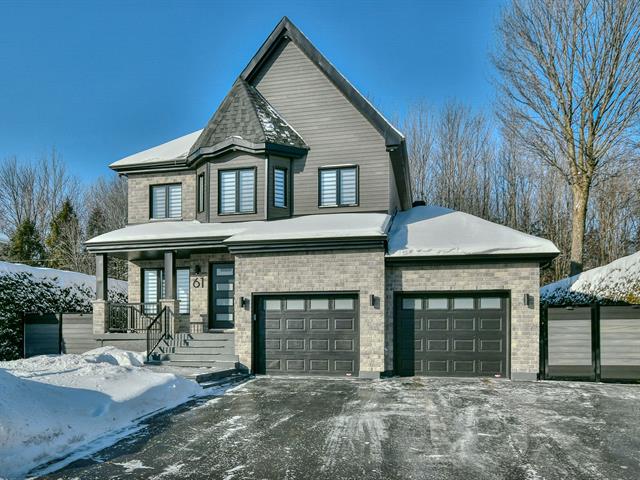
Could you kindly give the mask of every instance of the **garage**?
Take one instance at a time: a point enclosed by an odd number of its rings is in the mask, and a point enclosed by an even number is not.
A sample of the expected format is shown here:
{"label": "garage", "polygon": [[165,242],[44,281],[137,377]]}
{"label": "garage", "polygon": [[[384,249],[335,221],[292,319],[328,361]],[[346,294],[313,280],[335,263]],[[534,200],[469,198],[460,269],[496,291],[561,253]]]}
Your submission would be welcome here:
{"label": "garage", "polygon": [[359,371],[359,336],[358,299],[357,295],[334,294],[314,294],[312,295],[273,295],[258,297],[256,348],[256,372],[261,373],[279,375],[330,375],[334,376],[357,375]]}
{"label": "garage", "polygon": [[394,346],[395,370],[399,375],[454,376],[508,376],[508,296],[505,292],[481,294],[462,292],[454,294],[428,294],[402,293],[395,296],[395,327]]}

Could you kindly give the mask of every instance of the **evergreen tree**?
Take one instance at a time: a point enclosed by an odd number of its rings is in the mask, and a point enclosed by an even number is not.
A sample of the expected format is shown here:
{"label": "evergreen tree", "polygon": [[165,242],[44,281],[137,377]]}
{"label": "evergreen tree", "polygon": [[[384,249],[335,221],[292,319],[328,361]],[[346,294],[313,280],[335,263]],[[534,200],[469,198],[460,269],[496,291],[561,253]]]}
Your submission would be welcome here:
{"label": "evergreen tree", "polygon": [[49,250],[49,266],[52,268],[73,268],[73,264],[79,249],[80,237],[80,230],[79,221],[70,200],[66,198],[58,212],[57,212],[52,221],[49,235],[46,240],[46,245]]}
{"label": "evergreen tree", "polygon": [[13,235],[10,241],[8,251],[8,256],[11,261],[33,265],[40,265],[45,259],[45,250],[38,232],[34,223],[27,219],[20,224]]}
{"label": "evergreen tree", "polygon": [[90,212],[89,217],[87,223],[87,238],[92,238],[99,235],[103,234],[107,231],[106,224],[106,219],[103,210],[99,205],[95,205]]}

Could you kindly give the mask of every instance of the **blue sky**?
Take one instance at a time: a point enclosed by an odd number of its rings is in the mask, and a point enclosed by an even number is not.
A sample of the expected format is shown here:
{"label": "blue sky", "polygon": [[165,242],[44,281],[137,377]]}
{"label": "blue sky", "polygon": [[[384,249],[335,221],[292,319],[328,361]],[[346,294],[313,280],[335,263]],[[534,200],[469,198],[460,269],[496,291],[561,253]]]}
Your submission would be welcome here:
{"label": "blue sky", "polygon": [[0,159],[10,155],[30,160],[55,147],[64,157],[74,174],[87,181],[108,173],[107,163],[203,127],[228,91],[232,83],[283,15],[287,15],[355,86],[372,99],[390,119],[401,118],[410,103],[421,99],[436,105],[455,98],[476,108],[490,108],[493,100],[492,69],[487,55],[494,43],[494,28],[502,0],[426,0],[411,2],[349,1],[285,2],[253,1],[226,2],[193,0],[167,1],[0,0]]}

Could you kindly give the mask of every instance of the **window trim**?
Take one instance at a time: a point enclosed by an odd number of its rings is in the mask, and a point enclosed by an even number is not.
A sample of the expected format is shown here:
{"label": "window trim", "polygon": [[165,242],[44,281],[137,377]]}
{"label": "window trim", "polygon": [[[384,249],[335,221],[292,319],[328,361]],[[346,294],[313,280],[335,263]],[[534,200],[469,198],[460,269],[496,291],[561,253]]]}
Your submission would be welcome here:
{"label": "window trim", "polygon": [[[181,220],[183,217],[183,201],[182,194],[183,196],[182,182],[173,182],[175,183],[153,184],[149,184],[149,219],[152,220],[164,221],[169,220]],[[169,187],[173,186],[180,186],[180,211],[181,213],[179,217],[169,217]],[[165,189],[165,216],[161,218],[157,217],[154,217],[153,202],[153,192],[154,188],[161,188]]]}
{"label": "window trim", "polygon": [[[274,208],[278,208],[287,209],[289,205],[289,175],[287,167],[273,166],[273,186],[272,203]],[[276,172],[278,169],[284,173],[284,205],[276,205],[276,198],[275,194],[276,190]]]}
{"label": "window trim", "polygon": [[[334,208],[357,207],[359,206],[359,165],[353,164],[355,165],[346,165],[331,167],[333,166],[318,167],[318,177],[317,181],[318,189],[318,208]],[[349,169],[355,169],[356,179],[355,203],[345,204],[341,203],[341,181],[340,170],[346,170]],[[334,169],[336,172],[336,205],[322,205],[322,186],[321,177],[323,171],[329,171]]]}
{"label": "window trim", "polygon": [[[217,178],[218,178],[217,191],[217,211],[219,216],[250,215],[257,213],[257,188],[258,184],[257,179],[257,167],[253,166],[248,167],[243,167],[222,169],[218,169]],[[221,212],[221,177],[223,172],[236,172],[236,197],[235,202],[236,212]],[[239,172],[249,170],[253,171],[254,184],[253,201],[253,210],[246,212],[239,212],[240,196]]]}
{"label": "window trim", "polygon": [[[197,213],[202,213],[206,211],[206,179],[205,172],[200,172],[202,173],[197,174],[196,182],[197,190]],[[202,179],[202,184],[200,183]]]}

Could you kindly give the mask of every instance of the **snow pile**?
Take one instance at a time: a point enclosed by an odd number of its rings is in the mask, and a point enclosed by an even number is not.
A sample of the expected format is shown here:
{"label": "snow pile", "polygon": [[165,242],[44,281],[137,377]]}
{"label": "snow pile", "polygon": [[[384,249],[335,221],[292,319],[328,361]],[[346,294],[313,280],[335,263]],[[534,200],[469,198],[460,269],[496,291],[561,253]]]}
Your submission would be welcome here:
{"label": "snow pile", "polygon": [[141,366],[144,358],[141,354],[127,352],[111,347],[103,347],[79,355],[43,356],[9,362],[0,362],[0,473],[0,477],[20,478],[38,466],[67,457],[58,467],[92,451],[101,449],[134,430],[138,420],[153,413],[176,406],[201,393],[202,389],[197,383],[171,374],[155,372]]}
{"label": "snow pile", "polygon": [[436,206],[420,206],[398,213],[393,220],[388,241],[388,256],[439,256],[517,254],[556,255],[559,251],[551,241],[520,232],[511,228],[494,223],[469,214]]}
{"label": "snow pile", "polygon": [[[24,273],[31,275],[34,279],[48,279],[62,288],[73,288],[88,289],[95,295],[96,280],[95,276],[76,272],[40,267],[33,267],[21,264],[0,261],[0,276],[5,275],[14,275]],[[110,290],[127,295],[127,282],[113,279],[109,279],[108,286]]]}
{"label": "snow pile", "polygon": [[111,164],[110,167],[115,168],[134,165],[159,163],[174,160],[185,160],[190,150],[202,132],[202,130],[198,130],[165,143],[123,158]]}
{"label": "snow pile", "polygon": [[551,305],[581,304],[595,302],[601,303],[624,302],[632,304],[640,304],[640,251],[636,253],[616,260],[606,265],[586,271],[580,274],[566,278],[542,287],[540,291],[541,302]]}

